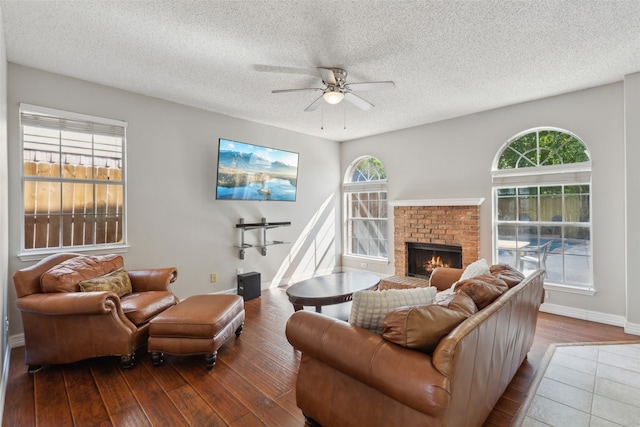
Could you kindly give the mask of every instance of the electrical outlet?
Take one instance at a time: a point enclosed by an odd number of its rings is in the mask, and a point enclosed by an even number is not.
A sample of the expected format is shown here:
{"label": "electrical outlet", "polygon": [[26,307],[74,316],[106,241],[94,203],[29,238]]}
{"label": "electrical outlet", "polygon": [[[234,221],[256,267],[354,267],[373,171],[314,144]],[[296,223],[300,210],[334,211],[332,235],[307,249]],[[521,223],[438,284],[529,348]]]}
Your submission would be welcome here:
{"label": "electrical outlet", "polygon": [[549,298],[549,294],[548,290],[545,290],[545,298],[543,299],[548,300]]}
{"label": "electrical outlet", "polygon": [[217,282],[217,274],[215,273],[211,273],[210,278],[211,283],[213,283]]}
{"label": "electrical outlet", "polygon": [[237,268],[236,270],[236,274],[239,275],[239,274],[243,274],[243,268]]}
{"label": "electrical outlet", "polygon": [[360,265],[361,268],[367,268],[368,264],[366,262],[362,262]]}

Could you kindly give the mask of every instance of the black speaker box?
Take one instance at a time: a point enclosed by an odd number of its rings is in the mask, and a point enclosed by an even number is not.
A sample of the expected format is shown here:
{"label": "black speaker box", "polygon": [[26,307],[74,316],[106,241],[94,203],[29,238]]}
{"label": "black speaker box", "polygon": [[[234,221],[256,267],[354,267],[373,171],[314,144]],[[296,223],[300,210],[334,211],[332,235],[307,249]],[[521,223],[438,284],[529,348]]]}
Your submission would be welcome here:
{"label": "black speaker box", "polygon": [[245,301],[260,297],[261,293],[261,280],[260,273],[254,272],[250,272],[237,275],[238,283],[238,295],[242,295]]}

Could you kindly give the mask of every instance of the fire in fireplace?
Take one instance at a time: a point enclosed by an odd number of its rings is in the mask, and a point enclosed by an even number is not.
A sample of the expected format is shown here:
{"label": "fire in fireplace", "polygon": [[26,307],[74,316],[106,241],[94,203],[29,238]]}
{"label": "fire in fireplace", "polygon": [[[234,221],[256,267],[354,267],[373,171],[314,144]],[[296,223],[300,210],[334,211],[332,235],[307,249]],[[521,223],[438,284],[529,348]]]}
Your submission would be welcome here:
{"label": "fire in fireplace", "polygon": [[445,267],[462,268],[462,247],[458,246],[424,243],[419,243],[407,242],[408,266],[408,276],[425,278],[429,278],[433,270],[438,267]]}

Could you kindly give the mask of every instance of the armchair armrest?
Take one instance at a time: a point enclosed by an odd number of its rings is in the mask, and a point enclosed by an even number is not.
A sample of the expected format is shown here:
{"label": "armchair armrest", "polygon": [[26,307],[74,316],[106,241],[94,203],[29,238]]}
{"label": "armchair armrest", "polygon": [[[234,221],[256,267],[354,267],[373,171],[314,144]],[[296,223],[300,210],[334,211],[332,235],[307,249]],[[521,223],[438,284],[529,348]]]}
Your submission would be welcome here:
{"label": "armchair armrest", "polygon": [[387,341],[379,335],[364,329],[324,315],[308,311],[298,311],[291,316],[286,325],[286,336],[290,343],[307,356],[316,359],[338,371],[359,381],[421,412],[437,417],[444,414],[449,404],[450,395],[448,390],[449,380],[441,374],[433,367],[430,356],[421,352],[407,349]]}
{"label": "armchair armrest", "polygon": [[102,292],[50,293],[43,293],[33,294],[20,298],[16,299],[16,307],[21,311],[44,315],[83,315],[106,314],[118,309],[120,305],[118,296],[112,292],[104,291]]}
{"label": "armchair armrest", "polygon": [[157,291],[169,291],[169,287],[177,278],[178,273],[176,268],[171,267],[169,268],[159,268],[139,270],[127,270],[132,284],[132,288],[134,292]]}

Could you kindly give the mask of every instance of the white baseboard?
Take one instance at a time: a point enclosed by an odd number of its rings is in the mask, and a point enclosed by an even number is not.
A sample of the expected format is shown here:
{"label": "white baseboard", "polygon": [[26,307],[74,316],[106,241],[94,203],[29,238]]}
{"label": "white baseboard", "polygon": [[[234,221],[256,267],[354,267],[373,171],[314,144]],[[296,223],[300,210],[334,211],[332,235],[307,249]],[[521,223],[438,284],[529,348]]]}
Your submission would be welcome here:
{"label": "white baseboard", "polygon": [[208,294],[231,294],[236,295],[237,293],[237,288],[231,288],[226,290],[215,292],[211,292]]}
{"label": "white baseboard", "polygon": [[25,343],[24,332],[19,334],[9,336],[9,348],[13,348],[20,347],[25,345]]}
{"label": "white baseboard", "polygon": [[625,327],[626,320],[625,316],[621,316],[569,307],[555,304],[543,303],[540,308],[540,311],[552,314],[555,314],[578,319],[590,321],[621,327]]}
{"label": "white baseboard", "polygon": [[624,332],[628,334],[639,335],[640,337],[640,324],[636,324],[629,322],[625,322],[624,328]]}

